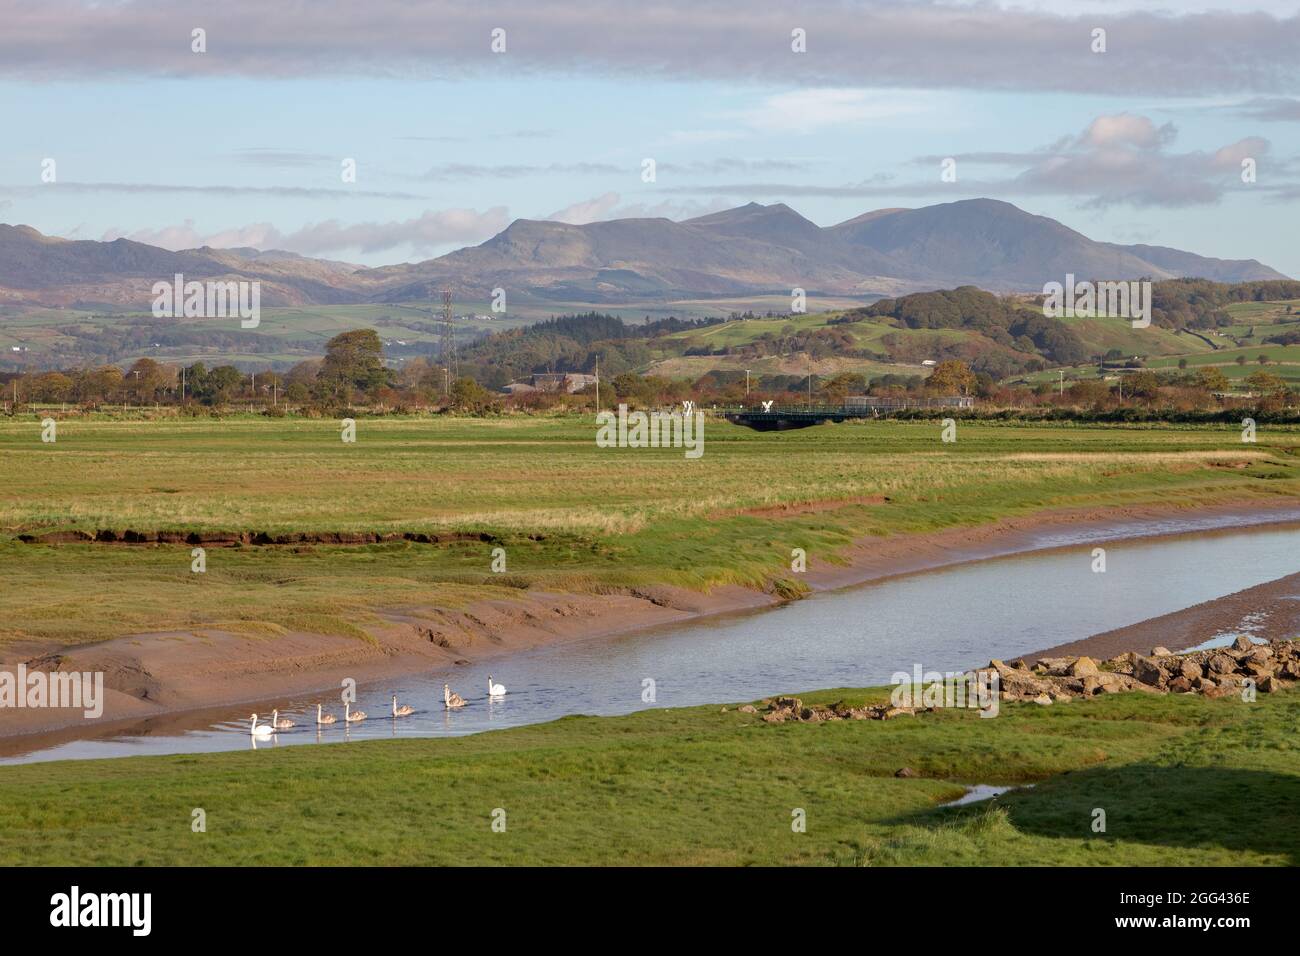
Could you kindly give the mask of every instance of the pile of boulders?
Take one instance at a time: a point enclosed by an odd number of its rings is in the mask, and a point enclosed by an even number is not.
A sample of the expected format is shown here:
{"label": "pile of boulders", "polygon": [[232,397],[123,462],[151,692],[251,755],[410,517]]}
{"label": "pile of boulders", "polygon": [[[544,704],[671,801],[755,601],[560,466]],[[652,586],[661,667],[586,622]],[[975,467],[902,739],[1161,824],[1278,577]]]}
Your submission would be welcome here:
{"label": "pile of boulders", "polygon": [[1007,663],[993,659],[985,670],[997,671],[1002,700],[1032,700],[1044,704],[1081,697],[1129,691],[1157,693],[1199,693],[1211,698],[1237,693],[1251,681],[1258,692],[1271,693],[1300,678],[1300,647],[1295,640],[1258,644],[1241,635],[1230,646],[1180,654],[1156,646],[1148,656],[1131,652],[1099,663],[1086,656],[1037,659],[1031,666],[1021,659]]}
{"label": "pile of boulders", "polygon": [[789,721],[812,722],[821,722],[843,720],[885,720],[916,713],[918,709],[910,707],[896,707],[889,704],[870,705],[857,708],[849,707],[841,701],[828,705],[805,705],[799,697],[776,697],[761,701],[757,707],[749,704],[737,708],[739,712],[752,714],[763,713],[762,719],[768,723],[780,723]]}
{"label": "pile of boulders", "polygon": [[[1044,705],[1077,698],[1132,691],[1152,693],[1198,693],[1211,698],[1240,693],[1251,681],[1256,691],[1270,694],[1300,679],[1300,640],[1256,644],[1243,635],[1227,647],[1177,654],[1158,646],[1148,655],[1129,653],[1099,662],[1087,656],[1042,658],[1030,664],[1018,659],[1009,663],[998,660],[965,676],[972,681],[989,679],[988,671],[996,671],[1001,701],[1031,701]],[[854,720],[886,720],[932,709],[928,707],[897,707],[887,703],[854,708],[842,703],[805,706],[800,698],[780,696],[737,708],[740,713],[760,714],[766,723]]]}

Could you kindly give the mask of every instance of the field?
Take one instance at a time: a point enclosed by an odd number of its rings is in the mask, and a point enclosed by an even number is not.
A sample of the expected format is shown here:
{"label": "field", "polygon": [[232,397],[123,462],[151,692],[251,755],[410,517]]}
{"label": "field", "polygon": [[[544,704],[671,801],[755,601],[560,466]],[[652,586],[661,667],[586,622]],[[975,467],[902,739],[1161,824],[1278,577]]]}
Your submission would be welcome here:
{"label": "field", "polygon": [[[364,327],[375,328],[385,343],[388,357],[398,359],[435,353],[440,336],[435,324],[441,313],[441,302],[404,302],[262,308],[259,327],[242,331],[233,323],[219,331],[229,333],[207,344],[148,342],[122,347],[123,333],[140,324],[155,326],[157,321],[147,312],[0,307],[0,362],[6,368],[104,364],[107,349],[113,362],[124,366],[143,356],[167,363],[236,364],[244,370],[285,369],[298,361],[321,356],[325,341],[341,332]],[[598,303],[518,297],[509,301],[506,313],[493,314],[488,301],[453,301],[460,344],[491,332],[516,328],[560,315],[600,311],[634,324],[648,319],[724,317],[734,313],[789,310],[790,296],[757,296],[753,297],[659,301],[620,306]],[[846,309],[863,305],[868,300],[813,296],[807,303],[812,310]],[[215,330],[212,321],[199,319],[168,323],[179,332],[206,333]]]}
{"label": "field", "polygon": [[[758,717],[712,707],[648,711],[621,718],[575,718],[459,739],[382,741],[198,756],[153,757],[9,767],[0,770],[0,863],[7,865],[793,864],[884,865],[1294,865],[1300,862],[1300,776],[1296,775],[1300,693],[1291,689],[1255,701],[1130,693],[1056,705],[1014,704],[989,721],[969,711],[942,711],[886,721],[766,725]],[[1037,785],[999,797],[997,804],[938,809],[974,782]],[[880,700],[885,692],[841,690],[804,696],[808,702]],[[805,812],[806,833],[791,830],[796,808]],[[1092,831],[1097,808],[1106,812],[1105,833]],[[192,831],[195,810],[203,810],[206,832]],[[902,766],[919,771],[919,778],[897,779]],[[491,826],[504,812],[505,832]]]}
{"label": "field", "polygon": [[[355,635],[373,609],[421,603],[461,604],[469,598],[528,586],[583,593],[659,582],[703,590],[726,582],[767,589],[787,577],[791,548],[803,547],[814,566],[832,563],[856,539],[979,524],[1053,508],[1118,507],[1156,503],[1186,507],[1294,496],[1300,488],[1299,430],[1265,427],[1256,445],[1242,445],[1236,428],[1036,426],[962,423],[955,444],[941,443],[939,423],[886,421],[823,426],[798,432],[759,433],[709,419],[703,458],[688,461],[680,449],[597,449],[592,420],[576,417],[361,419],[355,445],[341,442],[337,421],[244,417],[221,420],[65,420],[54,443],[42,443],[35,418],[0,423],[0,463],[6,482],[0,505],[0,639],[80,644],[132,632],[220,624],[262,633],[288,627]],[[192,575],[189,545],[23,544],[16,535],[99,529],[261,532],[458,532],[474,540],[290,547],[233,546],[212,552],[207,575]],[[506,547],[510,574],[490,574],[491,548]]]}

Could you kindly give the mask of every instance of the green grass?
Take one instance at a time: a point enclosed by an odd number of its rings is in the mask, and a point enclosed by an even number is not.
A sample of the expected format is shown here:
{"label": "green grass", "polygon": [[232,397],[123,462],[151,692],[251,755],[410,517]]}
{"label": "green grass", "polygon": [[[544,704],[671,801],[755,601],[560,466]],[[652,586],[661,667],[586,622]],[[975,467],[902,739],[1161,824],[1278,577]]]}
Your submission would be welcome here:
{"label": "green grass", "polygon": [[[885,722],[765,725],[756,717],[712,707],[648,711],[620,718],[579,718],[469,737],[291,747],[222,754],[53,763],[0,768],[0,865],[265,865],[532,864],[1271,865],[1300,863],[1300,753],[1300,693],[1262,695],[1257,702],[1132,694],[1055,705],[1009,704],[991,721],[969,712],[939,712]],[[973,782],[1037,784],[999,798],[997,807],[939,808]],[[806,700],[880,699],[884,691],[826,691]],[[207,832],[191,832],[193,809],[205,810]],[[1106,833],[1092,833],[1094,808],[1106,810]],[[792,832],[792,810],[806,811],[807,832]],[[492,832],[492,813],[506,813],[506,832]],[[896,779],[903,765],[922,772],[922,779]]]}
{"label": "green grass", "polygon": [[[853,540],[980,524],[1048,509],[1163,504],[1192,510],[1210,503],[1263,501],[1300,494],[1297,428],[1263,428],[1257,445],[1244,446],[1234,428],[961,424],[955,445],[939,441],[939,422],[880,422],[823,426],[798,432],[760,433],[709,420],[704,457],[691,462],[677,449],[598,449],[591,418],[361,419],[356,444],[341,443],[336,421],[245,419],[164,421],[72,419],[61,422],[56,444],[43,444],[36,417],[0,423],[0,575],[0,641],[31,640],[78,644],[142,630],[188,629],[229,621],[271,633],[308,619],[336,633],[351,633],[384,607],[454,605],[527,587],[584,592],[657,583],[704,589],[727,583],[762,588],[787,575],[791,548],[804,547],[814,567],[835,563]],[[492,535],[493,541],[355,546],[211,548],[205,576],[190,573],[190,546],[24,545],[13,540],[18,533],[103,528],[120,530],[466,532]],[[510,580],[490,574],[491,548],[506,547]],[[1256,464],[1243,470],[1223,466],[1245,460]],[[789,505],[818,505],[784,514]]]}

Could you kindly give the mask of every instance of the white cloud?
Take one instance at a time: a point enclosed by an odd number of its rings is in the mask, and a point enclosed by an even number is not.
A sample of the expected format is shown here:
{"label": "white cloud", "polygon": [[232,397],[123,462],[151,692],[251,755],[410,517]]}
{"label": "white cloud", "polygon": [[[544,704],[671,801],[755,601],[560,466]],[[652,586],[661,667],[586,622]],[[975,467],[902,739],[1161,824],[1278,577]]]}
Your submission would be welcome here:
{"label": "white cloud", "polygon": [[791,132],[808,133],[824,128],[850,126],[922,112],[927,108],[925,95],[914,92],[832,88],[816,88],[786,92],[769,96],[757,107],[732,114],[740,122],[756,130],[767,133]]}
{"label": "white cloud", "polygon": [[218,249],[249,246],[261,249],[280,249],[313,256],[353,252],[369,254],[408,246],[419,253],[450,245],[480,242],[505,228],[509,221],[507,207],[498,206],[479,212],[472,209],[427,210],[418,217],[398,221],[345,223],[335,219],[309,224],[286,234],[267,221],[208,233],[197,229],[193,220],[159,229],[146,229],[129,232],[112,228],[103,235],[104,241],[120,237],[176,250],[208,245]]}
{"label": "white cloud", "polygon": [[729,207],[729,203],[717,198],[704,202],[689,200],[668,200],[650,204],[639,202],[623,203],[621,195],[616,192],[608,192],[598,196],[574,203],[544,217],[548,220],[578,225],[621,218],[664,218],[679,220],[716,212]]}
{"label": "white cloud", "polygon": [[[1180,0],[1156,0],[1176,9],[1157,13],[1133,3],[1088,2],[1102,13],[1082,15],[1072,0],[1026,8],[1024,1],[845,0],[748,0],[742,11],[710,0],[571,0],[563,4],[521,0],[417,4],[404,0],[316,0],[305,15],[302,6],[253,0],[171,0],[161,3],[43,0],[39,3],[7,3],[0,39],[0,72],[22,79],[159,75],[183,79],[217,75],[271,77],[501,75],[504,69],[524,78],[540,70],[567,73],[580,69],[641,79],[712,79],[730,82],[768,82],[778,74],[793,85],[1008,90],[1068,90],[1095,94],[1144,93],[1183,96],[1233,92],[1273,95],[1294,89],[1294,51],[1300,47],[1300,17],[1286,0],[1252,0],[1268,12],[1236,8],[1226,0],[1192,0],[1206,11],[1189,13]],[[510,56],[488,53],[488,31],[504,23],[510,25]],[[196,58],[186,41],[192,23],[206,27],[214,51]],[[1090,50],[1090,30],[1099,19],[1111,33],[1111,52],[1100,57]],[[808,53],[789,51],[789,32],[795,23],[808,31]]]}

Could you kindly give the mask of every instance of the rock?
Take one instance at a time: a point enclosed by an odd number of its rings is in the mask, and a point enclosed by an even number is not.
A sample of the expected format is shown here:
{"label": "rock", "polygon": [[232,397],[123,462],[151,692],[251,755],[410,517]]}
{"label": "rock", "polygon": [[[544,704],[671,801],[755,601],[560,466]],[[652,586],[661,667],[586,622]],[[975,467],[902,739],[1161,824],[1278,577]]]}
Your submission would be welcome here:
{"label": "rock", "polygon": [[763,715],[764,722],[773,723],[778,723],[783,722],[793,716],[792,712],[785,710],[773,711]]}
{"label": "rock", "polygon": [[1089,657],[1085,656],[1080,656],[1071,666],[1069,672],[1071,676],[1080,678],[1099,673],[1099,669],[1095,661]]}
{"label": "rock", "polygon": [[1184,659],[1181,663],[1179,670],[1180,675],[1190,681],[1194,681],[1202,677],[1204,672],[1201,664],[1191,659]]}
{"label": "rock", "polygon": [[1134,663],[1139,656],[1135,653],[1130,652],[1111,659],[1106,662],[1107,670],[1113,673],[1126,674],[1132,674]]}
{"label": "rock", "polygon": [[998,659],[992,659],[985,670],[991,669],[996,671],[1001,679],[1012,675],[1028,673],[1022,669],[1013,667]]}
{"label": "rock", "polygon": [[1050,705],[1054,702],[1052,698],[1048,693],[1044,693],[1032,699],[1034,703],[1045,706]]}
{"label": "rock", "polygon": [[914,710],[907,708],[902,708],[890,707],[881,712],[881,718],[886,720],[895,718],[901,716],[909,716],[914,715]]}
{"label": "rock", "polygon": [[1161,646],[1157,646],[1152,649],[1150,657],[1167,657],[1172,656],[1172,652],[1168,648]]}
{"label": "rock", "polygon": [[1191,680],[1183,676],[1178,676],[1168,682],[1167,689],[1172,692],[1181,693],[1191,692],[1193,688]]}
{"label": "rock", "polygon": [[1198,689],[1205,691],[1217,687],[1217,684],[1211,678],[1202,677],[1194,680],[1193,683]]}
{"label": "rock", "polygon": [[1257,646],[1246,656],[1249,661],[1273,664],[1274,653],[1270,648],[1263,646]]}
{"label": "rock", "polygon": [[740,713],[753,714],[757,713],[757,708],[753,705],[747,704],[737,708]]}
{"label": "rock", "polygon": [[1246,635],[1239,635],[1234,641],[1231,648],[1237,651],[1247,651],[1251,650],[1256,646],[1252,640]]}
{"label": "rock", "polygon": [[1219,653],[1212,656],[1207,663],[1208,672],[1212,675],[1232,674],[1236,670],[1237,662],[1227,654]]}
{"label": "rock", "polygon": [[1066,676],[1070,674],[1071,668],[1075,662],[1076,658],[1066,657],[1061,657],[1057,658],[1046,658],[1040,659],[1036,662],[1036,666],[1042,667],[1045,673],[1054,676]]}
{"label": "rock", "polygon": [[1013,671],[1002,677],[1001,684],[1002,690],[1010,694],[1012,698],[1020,699],[1029,698],[1049,693],[1054,687],[1053,682],[1023,671]]}
{"label": "rock", "polygon": [[915,770],[909,767],[902,767],[893,775],[897,778],[915,778],[921,775]]}
{"label": "rock", "polygon": [[1268,675],[1260,678],[1257,682],[1257,690],[1262,693],[1272,693],[1281,689],[1280,683],[1274,676]]}
{"label": "rock", "polygon": [[720,713],[727,713],[729,709],[725,706],[724,706],[720,709]]}
{"label": "rock", "polygon": [[800,713],[803,709],[803,703],[801,699],[789,697],[776,697],[771,705],[775,709],[790,709]]}
{"label": "rock", "polygon": [[1257,677],[1271,676],[1274,672],[1274,668],[1271,661],[1258,661],[1250,658],[1245,665],[1245,670],[1249,673]]}
{"label": "rock", "polygon": [[1163,669],[1149,658],[1139,657],[1135,663],[1133,675],[1141,682],[1149,686],[1160,687],[1165,683],[1167,675]]}

